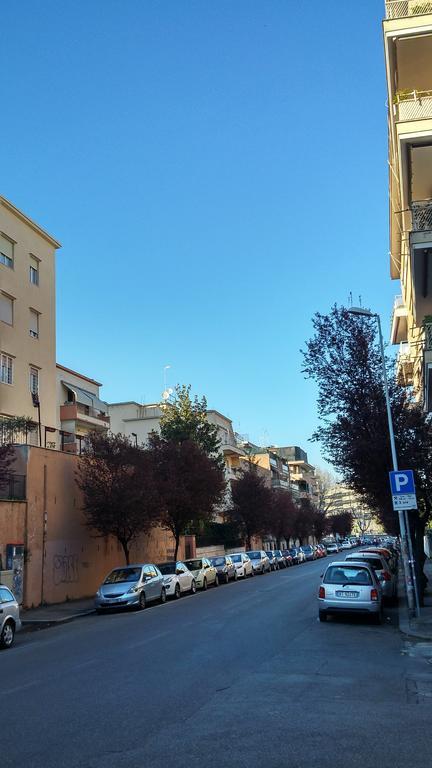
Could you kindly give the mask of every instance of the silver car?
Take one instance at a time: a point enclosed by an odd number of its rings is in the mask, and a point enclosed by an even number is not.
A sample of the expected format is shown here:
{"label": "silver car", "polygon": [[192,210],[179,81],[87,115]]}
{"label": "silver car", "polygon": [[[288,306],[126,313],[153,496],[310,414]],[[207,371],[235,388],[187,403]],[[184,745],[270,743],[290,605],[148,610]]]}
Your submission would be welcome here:
{"label": "silver car", "polygon": [[0,585],[0,648],[6,649],[11,647],[14,640],[15,632],[21,630],[21,623],[18,603],[10,590],[5,585]]}
{"label": "silver car", "polygon": [[318,595],[319,621],[326,621],[329,615],[340,613],[362,613],[371,615],[378,624],[382,620],[382,592],[380,583],[373,568],[366,561],[358,562],[345,560],[333,562],[328,566],[323,576]]}
{"label": "silver car", "polygon": [[254,550],[246,552],[251,561],[254,573],[258,573],[263,574],[270,571],[271,567],[269,558],[265,551],[261,550]]}
{"label": "silver car", "polygon": [[377,553],[367,552],[359,552],[345,556],[347,561],[366,561],[374,570],[376,575],[380,582],[384,599],[387,601],[394,601],[397,595],[397,574],[391,570],[390,566],[384,556]]}
{"label": "silver car", "polygon": [[101,613],[111,608],[130,608],[134,607],[144,609],[149,602],[159,601],[163,604],[166,600],[166,590],[163,577],[158,568],[153,564],[135,564],[114,569],[110,572],[96,593],[95,606],[97,612]]}
{"label": "silver car", "polygon": [[251,561],[247,554],[243,552],[235,553],[230,555],[231,559],[234,564],[239,578],[245,578],[254,576],[254,572]]}

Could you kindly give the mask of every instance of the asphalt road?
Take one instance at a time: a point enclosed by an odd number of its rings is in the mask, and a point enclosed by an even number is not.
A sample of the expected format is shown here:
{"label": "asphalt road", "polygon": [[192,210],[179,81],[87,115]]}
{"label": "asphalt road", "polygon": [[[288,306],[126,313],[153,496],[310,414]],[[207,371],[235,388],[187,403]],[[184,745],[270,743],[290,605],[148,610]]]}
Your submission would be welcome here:
{"label": "asphalt road", "polygon": [[200,593],[163,606],[150,607],[143,612],[86,617],[66,626],[18,636],[14,649],[0,653],[0,760],[2,767],[61,768],[191,768],[208,766],[320,768],[382,768],[431,764],[432,669],[426,657],[421,659],[401,637],[393,614],[380,628],[361,620],[318,622],[315,598],[322,560]]}

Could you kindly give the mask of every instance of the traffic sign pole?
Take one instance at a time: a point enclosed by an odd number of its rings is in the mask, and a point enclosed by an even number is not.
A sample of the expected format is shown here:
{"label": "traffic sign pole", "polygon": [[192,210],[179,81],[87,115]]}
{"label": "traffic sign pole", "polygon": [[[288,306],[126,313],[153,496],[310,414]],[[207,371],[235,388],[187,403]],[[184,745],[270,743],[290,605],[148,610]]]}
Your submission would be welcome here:
{"label": "traffic sign pole", "polygon": [[[415,574],[415,563],[412,555],[413,551],[409,525],[406,524],[405,514],[403,509],[398,509],[398,513],[401,542],[401,551],[407,596],[408,607],[411,614],[420,615],[419,602]],[[384,389],[391,449],[393,468],[394,471],[398,471],[398,465],[393,426],[388,386],[383,337],[380,318],[378,314],[375,314],[378,326],[382,365]]]}

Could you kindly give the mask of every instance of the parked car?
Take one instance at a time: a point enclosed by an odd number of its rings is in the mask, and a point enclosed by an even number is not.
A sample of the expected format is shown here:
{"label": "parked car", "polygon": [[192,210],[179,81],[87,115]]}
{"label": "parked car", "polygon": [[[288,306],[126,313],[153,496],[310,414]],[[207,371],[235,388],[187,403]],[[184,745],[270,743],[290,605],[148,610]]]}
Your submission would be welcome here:
{"label": "parked car", "polygon": [[274,571],[278,570],[279,568],[279,564],[275,554],[275,550],[267,550],[266,553],[268,557],[270,564],[270,569]]}
{"label": "parked car", "polygon": [[288,567],[288,566],[293,563],[288,563],[281,550],[274,550],[274,554],[278,564],[279,568],[284,568]]}
{"label": "parked car", "polygon": [[265,551],[261,550],[254,550],[248,551],[246,553],[250,559],[255,573],[263,574],[267,572],[270,572],[271,568],[269,559]]}
{"label": "parked car", "polygon": [[360,551],[370,552],[382,555],[387,560],[392,571],[396,573],[397,567],[397,561],[398,557],[396,551],[391,551],[384,547],[367,547],[369,548]]}
{"label": "parked car", "polygon": [[218,586],[219,584],[219,577],[215,566],[211,563],[209,559],[204,557],[202,558],[197,558],[184,561],[184,565],[190,570],[195,580],[197,588],[205,590],[211,585]]}
{"label": "parked car", "polygon": [[325,557],[327,556],[327,552],[325,546],[321,544],[317,545],[317,547],[322,556],[320,557]]}
{"label": "parked car", "polygon": [[230,554],[230,557],[234,564],[239,578],[245,578],[249,576],[254,576],[254,572],[251,561],[247,554],[242,552],[243,553],[238,553]]}
{"label": "parked car", "polygon": [[326,621],[329,615],[340,613],[362,613],[371,615],[376,622],[380,624],[382,617],[382,592],[380,583],[373,568],[366,562],[353,562],[346,560],[342,562],[337,561],[328,565],[321,582],[318,593],[318,608],[320,621]]}
{"label": "parked car", "polygon": [[96,593],[95,602],[96,611],[100,613],[109,608],[129,608],[133,607],[144,609],[149,602],[155,601],[166,602],[166,590],[162,574],[154,564],[135,564],[113,569],[107,576]]}
{"label": "parked car", "polygon": [[293,565],[297,565],[300,564],[305,561],[305,557],[303,552],[301,552],[300,548],[296,547],[293,547],[286,551],[291,555],[293,561]]}
{"label": "parked car", "polygon": [[298,564],[298,560],[294,557],[292,549],[283,549],[282,553],[286,562],[287,567],[292,566]]}
{"label": "parked car", "polygon": [[315,559],[315,554],[313,548],[309,545],[305,545],[300,547],[300,549],[303,553],[307,562]]}
{"label": "parked car", "polygon": [[352,548],[351,542],[347,540],[343,540],[341,543],[341,549],[344,550],[348,550]]}
{"label": "parked car", "polygon": [[339,552],[339,548],[337,543],[335,542],[333,543],[329,543],[324,546],[326,546],[326,550],[328,555],[333,554],[335,554]]}
{"label": "parked car", "polygon": [[0,648],[7,649],[12,646],[14,639],[15,633],[21,629],[21,625],[19,605],[11,591],[5,585],[0,585]]}
{"label": "parked car", "polygon": [[389,564],[382,555],[370,552],[358,552],[354,554],[347,555],[346,561],[366,562],[373,568],[380,582],[384,599],[390,601],[394,601],[397,595],[397,575],[391,571]]}
{"label": "parked car", "polygon": [[182,561],[173,562],[162,563],[157,566],[163,577],[167,597],[180,598],[181,594],[185,592],[191,592],[193,595],[196,591],[196,583],[193,575]]}
{"label": "parked car", "polygon": [[237,580],[237,570],[230,556],[217,556],[210,559],[211,564],[216,568],[219,580],[219,583],[223,582],[228,583],[230,579]]}

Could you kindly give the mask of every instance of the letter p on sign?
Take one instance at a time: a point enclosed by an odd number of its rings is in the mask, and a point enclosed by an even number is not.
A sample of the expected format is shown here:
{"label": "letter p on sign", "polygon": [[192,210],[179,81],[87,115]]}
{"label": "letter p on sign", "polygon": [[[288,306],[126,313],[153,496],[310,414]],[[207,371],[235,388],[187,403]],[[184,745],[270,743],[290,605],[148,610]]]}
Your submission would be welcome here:
{"label": "letter p on sign", "polygon": [[394,479],[396,492],[401,492],[403,488],[405,491],[408,484],[408,476],[404,473],[396,473]]}

